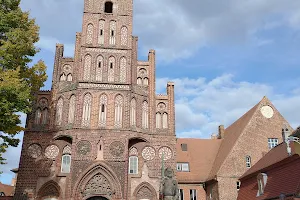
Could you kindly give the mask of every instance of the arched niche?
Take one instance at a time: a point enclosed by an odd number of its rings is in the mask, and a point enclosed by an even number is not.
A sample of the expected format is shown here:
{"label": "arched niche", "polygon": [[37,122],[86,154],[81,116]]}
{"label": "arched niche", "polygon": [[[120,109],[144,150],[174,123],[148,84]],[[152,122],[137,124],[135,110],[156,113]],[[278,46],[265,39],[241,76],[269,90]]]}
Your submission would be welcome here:
{"label": "arched niche", "polygon": [[147,182],[144,182],[142,183],[136,187],[135,191],[134,191],[133,195],[136,200],[148,199],[149,200],[157,200],[157,195],[155,190],[153,186]]}

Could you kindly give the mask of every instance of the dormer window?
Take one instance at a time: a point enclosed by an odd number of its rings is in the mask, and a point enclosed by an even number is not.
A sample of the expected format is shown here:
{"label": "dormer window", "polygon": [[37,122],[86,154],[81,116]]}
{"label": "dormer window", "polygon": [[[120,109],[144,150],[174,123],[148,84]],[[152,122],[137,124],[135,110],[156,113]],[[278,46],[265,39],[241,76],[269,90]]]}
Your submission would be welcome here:
{"label": "dormer window", "polygon": [[187,144],[181,144],[181,150],[183,151],[187,151]]}
{"label": "dormer window", "polygon": [[257,196],[260,196],[264,194],[264,190],[267,183],[267,174],[263,173],[259,173],[261,174],[258,174],[257,178],[258,184],[258,189]]}
{"label": "dormer window", "polygon": [[105,7],[104,12],[107,13],[113,13],[113,3],[109,1],[107,2],[105,2]]}

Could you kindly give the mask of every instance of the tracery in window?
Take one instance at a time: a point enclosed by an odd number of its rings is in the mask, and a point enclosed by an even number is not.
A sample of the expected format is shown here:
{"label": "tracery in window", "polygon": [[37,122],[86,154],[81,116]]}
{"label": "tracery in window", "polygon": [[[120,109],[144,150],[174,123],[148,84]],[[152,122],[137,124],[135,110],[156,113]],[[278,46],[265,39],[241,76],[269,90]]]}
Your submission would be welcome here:
{"label": "tracery in window", "polygon": [[92,44],[93,40],[93,30],[94,28],[92,24],[88,24],[87,28],[86,41],[87,44]]}
{"label": "tracery in window", "polygon": [[123,106],[123,97],[121,95],[117,95],[119,96],[116,96],[115,101],[115,127],[117,128],[121,128],[122,126],[122,122]]}
{"label": "tracery in window", "polygon": [[75,95],[72,95],[70,99],[69,108],[68,119],[68,123],[72,123],[70,124],[74,123],[75,115],[75,102],[76,100]]}
{"label": "tracery in window", "polygon": [[90,78],[90,72],[92,59],[91,55],[86,55],[84,61],[84,75],[83,80],[89,80]]}
{"label": "tracery in window", "polygon": [[122,46],[126,46],[127,45],[128,31],[127,27],[123,26],[121,29],[121,44]]}
{"label": "tracery in window", "polygon": [[103,43],[104,45],[104,32],[105,20],[100,20],[99,23],[99,30],[98,43],[102,45]]}
{"label": "tracery in window", "polygon": [[56,113],[56,125],[61,125],[62,123],[63,107],[63,99],[61,98],[60,97],[57,104]]}
{"label": "tracery in window", "polygon": [[91,110],[92,98],[91,93],[90,95],[89,93],[84,96],[83,108],[82,121],[82,125],[83,127],[87,127],[90,126]]}
{"label": "tracery in window", "polygon": [[99,125],[100,127],[104,127],[106,126],[107,110],[107,95],[103,94],[100,97],[99,112]]}
{"label": "tracery in window", "polygon": [[126,83],[126,73],[127,75],[126,70],[126,58],[124,57],[123,56],[120,60],[120,82],[124,83],[125,81]]}
{"label": "tracery in window", "polygon": [[115,71],[114,67],[115,69],[115,59],[112,55],[109,59],[108,74],[108,81],[110,82],[114,82],[114,77]]}
{"label": "tracery in window", "polygon": [[104,66],[103,64],[104,60],[102,56],[98,56],[97,60],[96,73],[96,81],[102,81],[103,77],[103,66]]}
{"label": "tracery in window", "polygon": [[111,45],[115,45],[115,41],[116,31],[116,21],[110,21],[110,37],[109,44]]}
{"label": "tracery in window", "polygon": [[134,97],[131,101],[130,106],[130,125],[132,126],[136,126],[136,101]]}
{"label": "tracery in window", "polygon": [[148,114],[148,105],[147,101],[144,101],[142,107],[142,127],[146,129],[148,128],[148,117],[149,119]]}
{"label": "tracery in window", "polygon": [[47,124],[48,118],[48,108],[45,108],[42,112],[42,124]]}
{"label": "tracery in window", "polygon": [[41,110],[42,109],[38,108],[35,113],[35,124],[40,124],[42,113],[41,114]]}

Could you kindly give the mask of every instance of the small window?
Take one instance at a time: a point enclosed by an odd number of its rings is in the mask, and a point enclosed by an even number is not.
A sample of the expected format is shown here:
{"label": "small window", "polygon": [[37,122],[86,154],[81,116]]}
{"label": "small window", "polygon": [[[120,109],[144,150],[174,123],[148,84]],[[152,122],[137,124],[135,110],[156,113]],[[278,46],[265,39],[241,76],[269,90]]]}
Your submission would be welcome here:
{"label": "small window", "polygon": [[101,110],[102,113],[105,112],[105,105],[103,104],[102,103]]}
{"label": "small window", "polygon": [[130,156],[129,159],[129,174],[138,174],[138,157],[136,156]]}
{"label": "small window", "polygon": [[251,167],[251,157],[250,156],[246,156],[246,167],[249,168]]}
{"label": "small window", "polygon": [[190,200],[197,200],[197,194],[195,189],[191,189],[190,192]]}
{"label": "small window", "polygon": [[177,171],[188,172],[189,172],[189,163],[177,163]]}
{"label": "small window", "polygon": [[99,61],[98,66],[100,69],[101,67],[101,61]]}
{"label": "small window", "polygon": [[182,151],[187,151],[187,144],[181,144],[181,147]]}
{"label": "small window", "polygon": [[113,63],[110,63],[110,69],[113,69]]}
{"label": "small window", "polygon": [[237,183],[237,191],[239,191],[240,190],[241,182],[239,181],[235,182]]}
{"label": "small window", "polygon": [[5,193],[4,192],[0,192],[0,196],[5,196]]}
{"label": "small window", "polygon": [[113,38],[114,34],[114,30],[111,31],[111,35]]}
{"label": "small window", "polygon": [[278,138],[268,138],[268,145],[269,149],[271,149],[278,145]]}
{"label": "small window", "polygon": [[64,173],[70,173],[71,159],[71,155],[66,154],[68,155],[63,155],[62,158],[61,172]]}
{"label": "small window", "polygon": [[113,3],[109,1],[107,2],[105,2],[105,8],[104,12],[107,13],[113,13]]}
{"label": "small window", "polygon": [[103,30],[101,28],[100,33],[101,37],[103,34]]}
{"label": "small window", "polygon": [[179,200],[184,200],[184,190],[182,189],[180,189],[178,190],[179,194]]}

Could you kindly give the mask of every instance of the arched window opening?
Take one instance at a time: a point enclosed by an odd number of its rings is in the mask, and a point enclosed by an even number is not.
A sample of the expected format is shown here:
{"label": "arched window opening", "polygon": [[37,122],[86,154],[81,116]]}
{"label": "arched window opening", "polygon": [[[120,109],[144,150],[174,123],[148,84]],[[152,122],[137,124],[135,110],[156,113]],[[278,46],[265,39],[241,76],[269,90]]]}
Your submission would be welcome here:
{"label": "arched window opening", "polygon": [[162,116],[163,120],[162,126],[163,125],[162,127],[164,128],[168,128],[168,114],[167,113],[163,113],[163,118]]}
{"label": "arched window opening", "polygon": [[106,126],[107,106],[107,97],[104,93],[103,95],[101,95],[100,99],[99,114],[99,125],[100,127],[104,127]]}
{"label": "arched window opening", "polygon": [[89,80],[90,78],[90,73],[92,58],[90,55],[86,55],[84,61],[84,75],[83,80]]}
{"label": "arched window opening", "polygon": [[68,119],[68,123],[72,123],[70,124],[74,123],[75,113],[75,99],[76,101],[75,95],[72,95],[70,99],[69,108]]}
{"label": "arched window opening", "polygon": [[113,3],[109,1],[107,1],[106,3],[105,1],[105,5],[104,12],[107,13],[113,13]]}
{"label": "arched window opening", "polygon": [[35,116],[35,124],[40,124],[42,113],[41,114],[41,110],[39,107],[36,111]]}
{"label": "arched window opening", "polygon": [[98,42],[100,45],[104,44],[104,32],[105,20],[100,20],[99,23],[99,33]]}
{"label": "arched window opening", "polygon": [[116,21],[111,21],[110,24],[110,40],[109,44],[111,45],[115,45],[115,41],[116,29]]}
{"label": "arched window opening", "polygon": [[71,148],[68,146],[66,146],[63,150],[62,160],[61,167],[61,173],[70,173],[71,161]]}
{"label": "arched window opening", "polygon": [[94,29],[92,24],[88,24],[87,29],[86,43],[88,44],[92,44],[93,40],[93,29]]}
{"label": "arched window opening", "polygon": [[118,95],[115,99],[115,127],[117,128],[121,128],[122,126],[122,116],[123,112],[122,114],[123,110],[123,97],[120,95]]}
{"label": "arched window opening", "polygon": [[249,168],[251,167],[251,157],[250,156],[246,156],[246,167]]}
{"label": "arched window opening", "polygon": [[130,125],[132,126],[136,126],[136,101],[134,97],[131,101],[130,117]]}
{"label": "arched window opening", "polygon": [[144,78],[143,83],[143,85],[148,86],[149,83],[148,78]]}
{"label": "arched window opening", "polygon": [[96,160],[103,160],[103,142],[102,137],[101,137],[97,144],[97,149],[98,149],[97,153],[97,157]]}
{"label": "arched window opening", "polygon": [[66,81],[66,75],[63,73],[60,77],[60,81]]}
{"label": "arched window opening", "polygon": [[62,122],[63,108],[63,100],[61,97],[58,101],[57,105],[56,114],[56,123],[59,127],[60,126]]}
{"label": "arched window opening", "polygon": [[49,109],[45,108],[42,113],[42,124],[47,124],[48,116],[48,110]]}
{"label": "arched window opening", "polygon": [[68,74],[67,77],[67,81],[72,81],[72,74]]}
{"label": "arched window opening", "polygon": [[137,79],[137,83],[138,85],[142,85],[142,78],[138,77]]}
{"label": "arched window opening", "polygon": [[121,29],[121,44],[122,46],[126,46],[127,45],[128,31],[127,27],[123,26]]}
{"label": "arched window opening", "polygon": [[129,174],[138,174],[138,157],[136,156],[130,156],[129,159]]}
{"label": "arched window opening", "polygon": [[162,121],[161,117],[161,113],[157,112],[159,113],[156,113],[156,128],[161,128],[161,121]]}
{"label": "arched window opening", "polygon": [[108,81],[110,82],[114,82],[114,76],[115,72],[114,71],[115,59],[114,57],[110,57],[109,59],[109,63],[108,76]]}
{"label": "arched window opening", "polygon": [[122,83],[126,82],[126,58],[124,57],[123,56],[120,60],[120,82],[122,82]]}
{"label": "arched window opening", "polygon": [[88,127],[90,124],[91,108],[92,100],[92,96],[90,94],[86,94],[84,97],[83,107],[82,124],[83,127]]}
{"label": "arched window opening", "polygon": [[97,65],[98,65],[96,69],[96,81],[102,81],[103,75],[103,60],[104,60],[102,56],[99,56],[97,59]]}
{"label": "arched window opening", "polygon": [[148,128],[148,105],[147,101],[144,101],[142,107],[142,127],[146,129]]}

